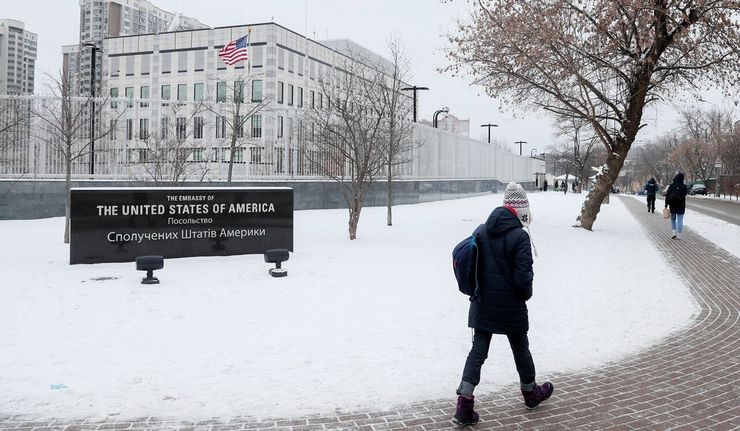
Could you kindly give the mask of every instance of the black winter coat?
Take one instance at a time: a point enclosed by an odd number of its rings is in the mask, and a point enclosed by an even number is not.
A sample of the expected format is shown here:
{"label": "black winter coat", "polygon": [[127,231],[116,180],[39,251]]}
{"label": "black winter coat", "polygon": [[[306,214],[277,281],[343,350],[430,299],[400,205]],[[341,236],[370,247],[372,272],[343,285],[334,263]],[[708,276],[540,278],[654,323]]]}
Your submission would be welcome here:
{"label": "black winter coat", "polygon": [[529,328],[526,302],[532,295],[533,271],[533,262],[529,235],[522,227],[521,221],[507,208],[498,207],[491,213],[486,222],[477,229],[479,248],[479,297],[470,304],[468,320],[469,327],[494,333],[505,334],[526,333]]}
{"label": "black winter coat", "polygon": [[678,174],[673,180],[666,193],[666,199],[665,197],[666,206],[670,208],[671,213],[678,214],[685,214],[686,196],[688,191],[687,186],[683,183],[684,177],[682,174]]}
{"label": "black winter coat", "polygon": [[649,182],[645,185],[644,190],[645,190],[647,195],[655,195],[657,190],[657,186],[656,182],[652,181],[647,181]]}

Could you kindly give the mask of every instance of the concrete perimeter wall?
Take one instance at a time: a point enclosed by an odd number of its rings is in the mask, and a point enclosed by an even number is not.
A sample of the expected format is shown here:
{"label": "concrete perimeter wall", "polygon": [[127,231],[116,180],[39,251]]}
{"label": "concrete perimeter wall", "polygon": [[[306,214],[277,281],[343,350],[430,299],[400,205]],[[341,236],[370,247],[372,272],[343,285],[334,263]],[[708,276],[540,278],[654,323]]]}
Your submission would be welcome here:
{"label": "concrete perimeter wall", "polygon": [[[44,180],[40,181],[8,180],[0,182],[0,220],[17,219],[33,219],[64,216],[65,200],[65,185],[63,180]],[[394,205],[409,204],[459,198],[500,192],[506,186],[497,180],[414,180],[394,182]],[[247,187],[258,187],[285,186],[294,188],[294,210],[315,209],[346,208],[340,184],[333,182],[307,181],[266,182],[232,182],[232,186]],[[72,181],[72,187],[152,187],[152,183],[140,182],[97,181]],[[365,206],[382,206],[387,204],[387,183],[374,183],[365,201]],[[228,184],[215,182],[200,183],[185,183],[182,187],[228,187]],[[522,184],[528,190],[535,186],[533,184]]]}

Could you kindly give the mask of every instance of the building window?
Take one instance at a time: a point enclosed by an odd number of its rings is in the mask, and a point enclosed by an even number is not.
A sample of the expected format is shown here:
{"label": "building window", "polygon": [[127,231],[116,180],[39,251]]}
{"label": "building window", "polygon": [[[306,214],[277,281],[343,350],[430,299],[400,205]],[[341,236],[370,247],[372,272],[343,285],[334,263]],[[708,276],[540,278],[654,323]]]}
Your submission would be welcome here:
{"label": "building window", "polygon": [[278,69],[283,70],[284,70],[285,60],[285,50],[282,48],[278,47]]}
{"label": "building window", "polygon": [[203,117],[194,117],[194,129],[193,131],[194,135],[194,139],[202,139],[203,137]]}
{"label": "building window", "polygon": [[287,95],[287,105],[292,106],[294,101],[293,98],[293,91],[294,87],[292,84],[288,84]]}
{"label": "building window", "polygon": [[117,88],[111,88],[110,90],[110,94],[111,102],[110,107],[114,109],[118,107],[118,102],[114,99],[117,99],[119,95],[119,89]]}
{"label": "building window", "polygon": [[[171,98],[171,89],[170,85],[162,85],[161,88],[161,97],[160,95],[161,100],[170,100]],[[168,103],[164,103],[161,105],[166,106],[167,104]]]}
{"label": "building window", "polygon": [[116,141],[117,139],[117,125],[116,120],[111,119],[109,122],[109,127],[111,139],[112,141]]}
{"label": "building window", "polygon": [[288,59],[288,72],[293,73],[294,69],[294,65],[295,59],[294,61],[295,56],[294,53],[290,52],[287,53]]}
{"label": "building window", "polygon": [[303,89],[302,87],[298,87],[298,94],[297,107],[301,108],[302,106],[303,108]]}
{"label": "building window", "polygon": [[168,130],[168,119],[167,117],[163,117],[162,119],[161,117],[160,130],[160,136],[162,140],[164,140],[168,139],[169,135]]}
{"label": "building window", "polygon": [[217,83],[217,90],[216,101],[221,103],[226,102],[226,97],[227,83],[222,81]]}
{"label": "building window", "polygon": [[195,83],[194,86],[194,100],[197,101],[202,101],[204,97],[204,84],[202,83]]}
{"label": "building window", "polygon": [[193,151],[193,160],[196,161],[203,161],[205,160],[204,153],[205,148],[195,148]]}
{"label": "building window", "polygon": [[184,117],[177,117],[176,122],[176,127],[177,139],[179,140],[183,140],[186,138],[187,134],[187,119]]}
{"label": "building window", "polygon": [[125,90],[125,96],[128,100],[128,106],[129,108],[133,107],[133,103],[132,100],[134,96],[134,87],[126,87]]}
{"label": "building window", "polygon": [[205,52],[204,50],[194,52],[194,57],[195,55],[194,70],[195,72],[199,72],[204,70]]}
{"label": "building window", "polygon": [[236,124],[234,124],[236,131],[237,138],[243,138],[244,136],[244,132],[243,128],[245,121],[245,116],[240,115],[236,115]]}
{"label": "building window", "polygon": [[243,103],[244,101],[244,85],[243,81],[234,81],[234,101],[237,103]]}
{"label": "building window", "polygon": [[323,109],[323,95],[322,93],[318,93],[318,105],[319,109]]}
{"label": "building window", "polygon": [[277,173],[283,173],[284,171],[283,156],[284,158],[284,149],[282,148],[276,148],[276,161],[277,165],[276,170]]}
{"label": "building window", "polygon": [[133,138],[133,119],[127,119],[126,122],[126,139],[128,140],[132,140]]}
{"label": "building window", "polygon": [[188,51],[181,51],[179,52],[178,65],[178,72],[187,72],[188,70]]}
{"label": "building window", "polygon": [[279,81],[278,82],[277,102],[277,103],[281,104],[283,103],[284,83]]}
{"label": "building window", "polygon": [[284,120],[282,116],[278,116],[277,119],[277,138],[283,138],[284,136],[284,129],[283,124],[284,126]]}
{"label": "building window", "polygon": [[261,102],[262,100],[262,80],[253,80],[252,83],[252,94],[251,101],[254,102]]}
{"label": "building window", "polygon": [[254,164],[258,164],[262,163],[262,152],[263,148],[261,147],[250,147],[250,163]]}
{"label": "building window", "polygon": [[252,129],[251,136],[254,138],[260,138],[262,135],[261,119],[261,115],[253,115],[251,118],[251,131]]}
{"label": "building window", "polygon": [[244,161],[243,152],[244,154],[244,149],[242,148],[236,148],[234,152],[234,162],[237,163],[243,163]]}
{"label": "building window", "polygon": [[144,86],[140,87],[140,107],[148,107],[149,105],[149,91],[150,87],[148,86]]}
{"label": "building window", "polygon": [[140,73],[142,76],[146,76],[150,74],[150,59],[151,55],[150,54],[140,55],[141,62],[140,65]]}
{"label": "building window", "polygon": [[166,53],[162,53],[161,56],[161,66],[162,74],[169,74],[171,71],[171,58],[172,54],[168,52]]}
{"label": "building window", "polygon": [[138,150],[138,161],[142,163],[146,163],[148,160],[148,153],[146,148],[143,148]]}
{"label": "building window", "polygon": [[143,140],[147,140],[149,136],[148,133],[148,127],[149,119],[143,118],[139,120],[139,139]]}
{"label": "building window", "polygon": [[226,121],[225,117],[221,116],[216,116],[216,138],[226,138]]}
{"label": "building window", "polygon": [[187,101],[187,84],[178,84],[178,89],[177,100],[183,102]]}

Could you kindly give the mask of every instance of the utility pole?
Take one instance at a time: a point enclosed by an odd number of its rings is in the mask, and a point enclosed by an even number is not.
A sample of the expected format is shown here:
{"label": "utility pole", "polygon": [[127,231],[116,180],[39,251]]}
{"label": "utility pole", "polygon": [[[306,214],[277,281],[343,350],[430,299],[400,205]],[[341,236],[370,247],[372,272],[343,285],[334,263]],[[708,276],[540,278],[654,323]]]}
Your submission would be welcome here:
{"label": "utility pole", "polygon": [[520,148],[519,154],[521,157],[522,153],[522,145],[523,143],[527,143],[527,141],[517,141],[513,143],[518,144],[519,144]]}
{"label": "utility pole", "polygon": [[400,89],[403,91],[409,91],[409,90],[413,91],[413,122],[417,122],[417,91],[422,90],[429,90],[429,88],[427,87],[411,86],[413,87],[405,87]]}
{"label": "utility pole", "polygon": [[488,141],[489,145],[491,141],[491,128],[494,127],[498,127],[498,125],[496,124],[484,124],[480,126],[483,127],[487,127],[488,129]]}

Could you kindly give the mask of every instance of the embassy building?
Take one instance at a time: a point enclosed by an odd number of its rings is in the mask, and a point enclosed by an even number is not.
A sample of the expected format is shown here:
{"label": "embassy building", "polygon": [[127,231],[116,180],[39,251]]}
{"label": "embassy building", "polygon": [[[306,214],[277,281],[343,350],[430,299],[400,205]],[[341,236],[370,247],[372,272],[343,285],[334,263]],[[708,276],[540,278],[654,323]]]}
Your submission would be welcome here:
{"label": "embassy building", "polygon": [[[101,173],[107,171],[116,178],[143,179],[147,176],[131,166],[154,162],[152,145],[143,145],[154,133],[164,137],[164,130],[175,125],[175,133],[188,140],[188,149],[183,149],[182,157],[193,172],[187,180],[221,180],[225,178],[230,155],[229,126],[225,120],[234,114],[228,109],[236,89],[243,87],[243,114],[262,103],[267,103],[262,110],[249,116],[243,128],[237,131],[238,141],[234,157],[233,180],[300,178],[320,178],[304,160],[310,144],[302,137],[304,109],[324,108],[328,102],[320,90],[319,76],[342,72],[348,61],[362,61],[392,71],[393,64],[379,55],[347,39],[314,41],[275,23],[256,24],[105,38],[103,48],[103,93],[111,98],[111,106],[120,111],[122,103],[127,103],[112,139],[117,150],[108,152],[114,157],[107,169],[95,169]],[[529,181],[533,171],[530,160],[479,141],[418,124],[415,128],[414,139],[422,144],[415,152],[410,163],[400,166],[398,174],[403,178],[501,178],[505,180]],[[248,60],[227,67],[218,54],[221,47],[248,34]],[[199,105],[211,105],[208,110]]]}
{"label": "embassy building", "polygon": [[[325,107],[328,102],[319,89],[318,77],[341,69],[341,64],[353,58],[363,58],[383,68],[392,69],[393,63],[349,40],[314,41],[275,23],[245,25],[107,38],[103,41],[103,92],[111,98],[131,100],[119,123],[117,140],[130,143],[124,156],[127,162],[145,162],[153,154],[137,142],[176,123],[174,133],[180,134],[189,141],[188,161],[208,171],[203,178],[223,178],[230,155],[231,120],[234,98],[241,87],[242,115],[263,104],[261,111],[249,116],[242,128],[236,131],[238,142],[234,158],[234,178],[316,176],[302,158],[306,142],[301,135],[303,130],[302,117],[305,109]],[[225,45],[248,34],[248,59],[228,67],[218,54]]]}

